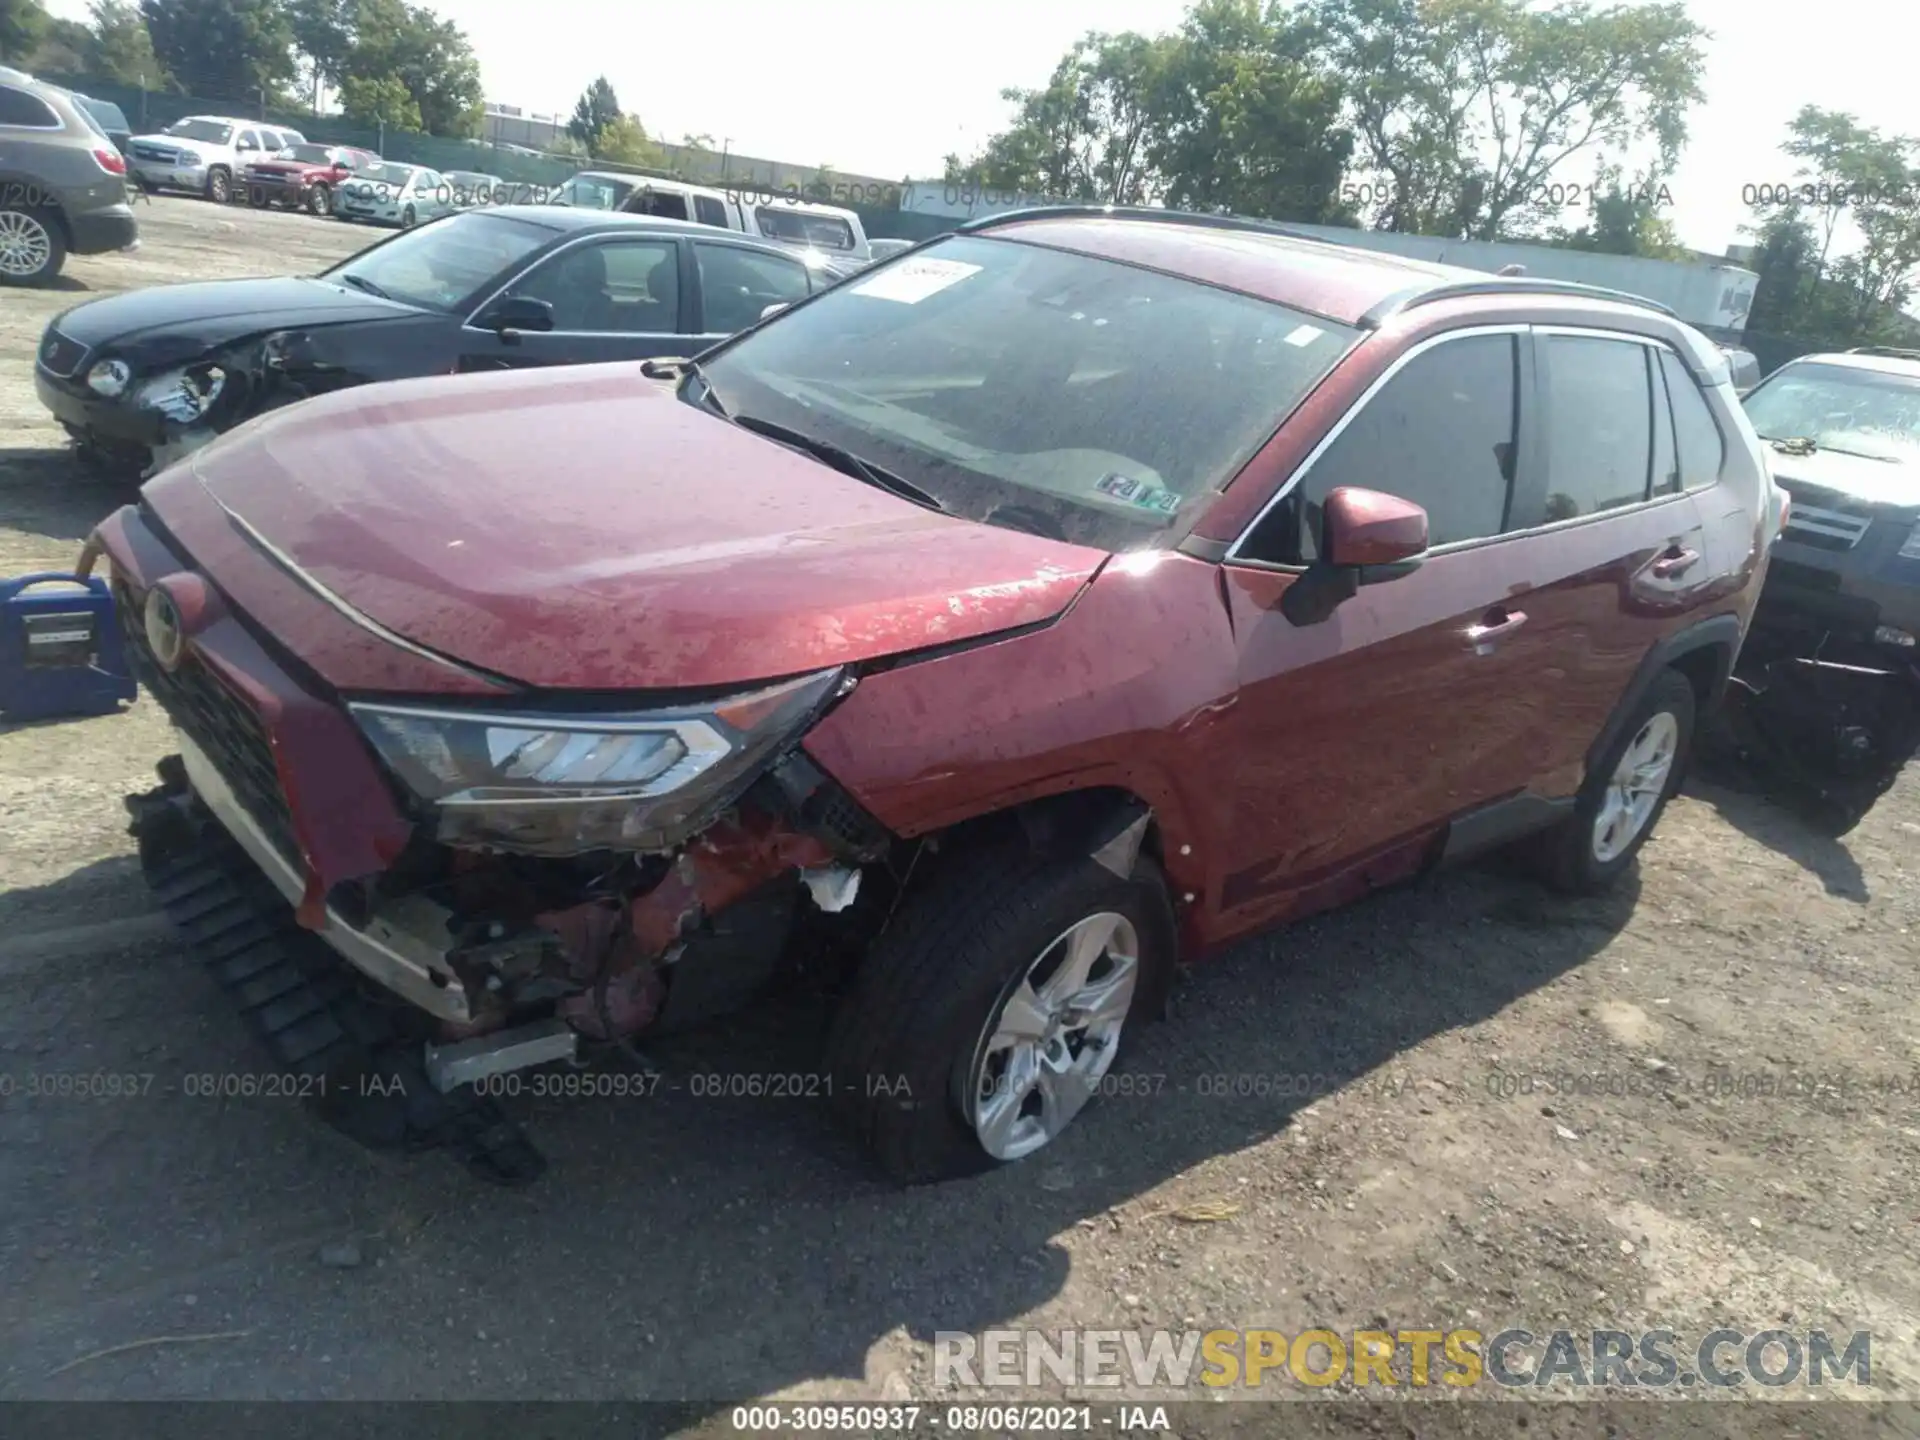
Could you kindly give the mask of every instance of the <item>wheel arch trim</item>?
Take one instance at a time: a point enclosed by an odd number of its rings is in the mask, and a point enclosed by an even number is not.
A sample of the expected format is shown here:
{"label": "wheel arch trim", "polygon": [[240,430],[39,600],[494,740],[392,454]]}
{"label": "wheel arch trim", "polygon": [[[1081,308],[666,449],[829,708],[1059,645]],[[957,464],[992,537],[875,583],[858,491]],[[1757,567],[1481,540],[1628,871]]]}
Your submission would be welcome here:
{"label": "wheel arch trim", "polygon": [[[1702,714],[1710,712],[1724,693],[1745,633],[1739,616],[1730,613],[1713,616],[1687,626],[1655,643],[1643,657],[1621,697],[1586,753],[1585,766],[1588,776],[1619,737],[1624,725],[1661,673],[1677,667],[1694,679],[1691,669],[1704,661],[1711,665],[1699,708]],[[1691,659],[1692,665],[1680,666],[1678,662]]]}

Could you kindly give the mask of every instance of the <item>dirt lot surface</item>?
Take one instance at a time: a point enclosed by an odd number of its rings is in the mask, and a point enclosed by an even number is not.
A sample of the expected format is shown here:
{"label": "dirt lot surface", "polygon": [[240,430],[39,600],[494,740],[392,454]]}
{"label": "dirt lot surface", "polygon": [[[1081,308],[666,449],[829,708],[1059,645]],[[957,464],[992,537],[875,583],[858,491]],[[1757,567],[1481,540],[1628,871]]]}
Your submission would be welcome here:
{"label": "dirt lot surface", "polygon": [[[1704,790],[1677,799],[1630,883],[1604,901],[1569,904],[1494,868],[1450,874],[1240,949],[1196,971],[1130,1062],[1138,1093],[1111,1095],[1043,1157],[974,1182],[899,1194],[866,1177],[813,1101],[698,1098],[682,1078],[649,1099],[516,1102],[553,1168],[534,1188],[482,1188],[444,1156],[376,1157],[318,1125],[293,1100],[190,1097],[188,1076],[265,1072],[238,1020],[147,905],[119,804],[169,748],[164,722],[145,699],[120,717],[0,730],[0,1395],[15,1397],[740,1398],[926,1395],[932,1333],[997,1326],[1478,1329],[1871,1330],[1873,1391],[1908,1397],[1920,1388],[1920,907],[1920,775],[1912,775],[1848,838],[1827,842],[1761,803]],[[62,292],[0,292],[0,575],[66,565],[91,524],[128,496],[77,479],[34,397],[29,369],[40,328],[62,306],[128,286],[314,267],[370,238],[337,223],[164,199],[145,210],[139,254],[74,261]],[[687,1052],[710,1069],[762,1073],[808,1065],[806,1026],[760,1015]],[[1686,1406],[1698,1434],[1788,1433],[1782,1406]],[[33,1096],[35,1076],[148,1076],[136,1098]],[[1589,1072],[1620,1094],[1508,1093],[1563,1072]],[[1289,1406],[1288,1433],[1331,1433],[1348,1421],[1328,1402]],[[1474,1405],[1474,1430],[1510,1434],[1512,1412]]]}

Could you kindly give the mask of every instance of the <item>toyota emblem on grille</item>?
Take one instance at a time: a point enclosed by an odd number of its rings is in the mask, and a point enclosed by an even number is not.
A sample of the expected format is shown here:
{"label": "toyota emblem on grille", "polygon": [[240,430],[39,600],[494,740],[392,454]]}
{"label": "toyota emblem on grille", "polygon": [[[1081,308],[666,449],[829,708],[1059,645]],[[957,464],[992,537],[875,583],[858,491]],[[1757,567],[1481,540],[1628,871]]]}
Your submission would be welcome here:
{"label": "toyota emblem on grille", "polygon": [[157,588],[150,591],[144,605],[144,630],[147,643],[159,665],[170,672],[178,666],[184,646],[184,633],[180,615],[172,599],[163,589]]}

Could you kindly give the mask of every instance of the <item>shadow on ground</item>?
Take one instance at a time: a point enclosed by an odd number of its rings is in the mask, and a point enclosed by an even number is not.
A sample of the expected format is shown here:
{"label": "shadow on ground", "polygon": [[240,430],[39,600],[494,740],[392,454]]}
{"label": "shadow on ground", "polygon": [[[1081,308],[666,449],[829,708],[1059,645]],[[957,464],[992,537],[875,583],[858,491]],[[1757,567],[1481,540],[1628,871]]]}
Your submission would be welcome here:
{"label": "shadow on ground", "polygon": [[1819,879],[1830,895],[1864,904],[1871,898],[1866,878],[1843,839],[1821,834],[1792,810],[1731,782],[1728,776],[1715,773],[1689,776],[1685,791],[1710,805],[1730,824],[1756,842],[1788,858]]}
{"label": "shadow on ground", "polygon": [[55,540],[74,542],[76,549],[96,524],[115,509],[137,498],[138,480],[98,476],[79,464],[69,449],[38,446],[34,448],[0,448],[0,487],[8,528]]}
{"label": "shadow on ground", "polygon": [[[1586,961],[1629,919],[1638,890],[1632,877],[1605,899],[1572,903],[1492,870],[1468,870],[1389,893],[1206,962],[1177,991],[1173,1020],[1144,1031],[1117,1088],[1044,1155],[973,1181],[901,1192],[870,1178],[815,1099],[707,1098],[682,1078],[650,1097],[509,1102],[553,1163],[537,1186],[505,1192],[478,1185],[443,1155],[392,1158],[363,1152],[281,1096],[209,1097],[195,1075],[266,1070],[215,987],[172,942],[0,971],[0,1070],[55,1066],[149,1076],[138,1099],[0,1108],[0,1149],[13,1173],[0,1192],[0,1283],[12,1297],[0,1336],[0,1394],[47,1397],[638,1398],[729,1401],[816,1379],[863,1378],[876,1341],[1002,1324],[1059,1294],[1069,1277],[1061,1234],[1203,1162],[1274,1137],[1312,1096],[1222,1093],[1210,1077],[1312,1075],[1322,1093],[1363,1077],[1438,1032],[1473,1024]],[[714,1074],[808,1074],[819,1016],[765,1007],[654,1052],[672,1069],[695,1064]],[[10,897],[0,927],[48,909],[105,916],[133,884],[125,861]],[[89,1350],[170,1330],[227,1335],[216,1343],[145,1350],[48,1373]],[[355,1236],[362,1264],[340,1270],[315,1262],[318,1245]]]}

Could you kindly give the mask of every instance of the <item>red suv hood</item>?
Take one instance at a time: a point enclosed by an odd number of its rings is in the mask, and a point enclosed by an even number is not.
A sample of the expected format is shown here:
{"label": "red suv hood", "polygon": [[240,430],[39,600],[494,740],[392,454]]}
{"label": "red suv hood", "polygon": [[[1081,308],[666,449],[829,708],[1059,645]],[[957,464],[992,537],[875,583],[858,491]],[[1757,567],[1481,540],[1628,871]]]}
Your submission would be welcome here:
{"label": "red suv hood", "polygon": [[194,479],[230,514],[338,599],[413,642],[533,686],[574,689],[682,688],[744,683],[991,634],[1058,615],[1106,558],[1103,552],[930,512],[688,405],[626,363],[401,381],[325,396],[267,416],[211,444],[146,488],[159,516],[193,499]]}

